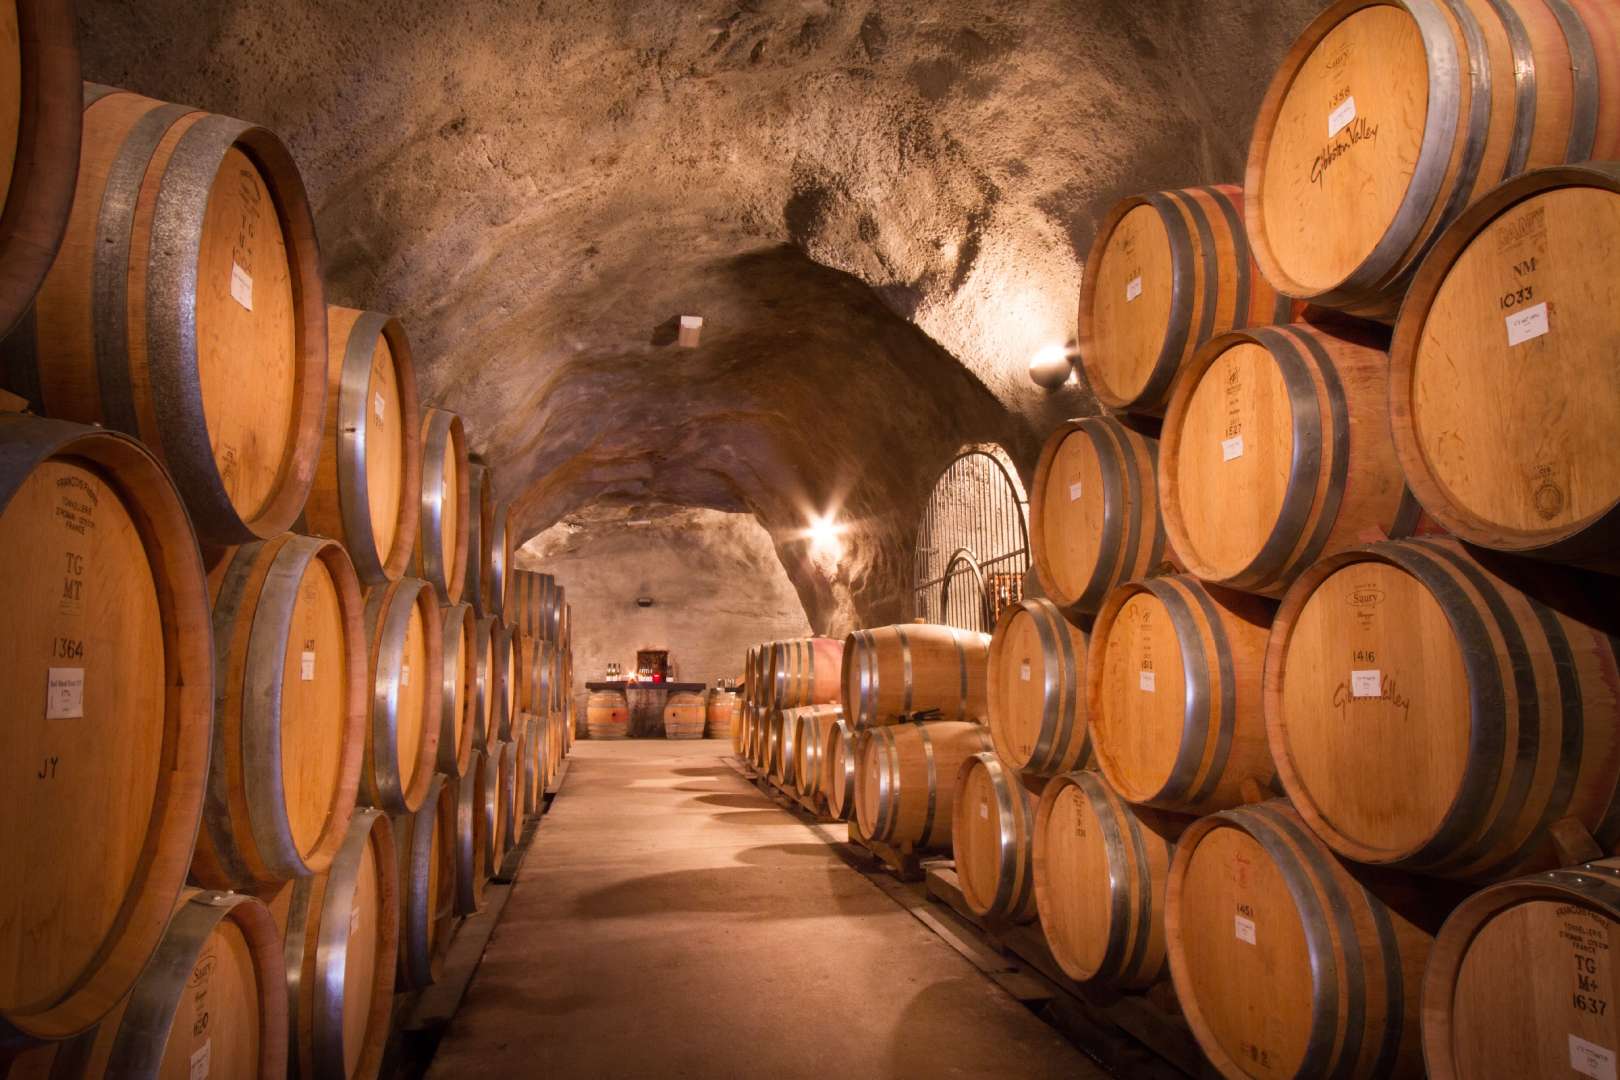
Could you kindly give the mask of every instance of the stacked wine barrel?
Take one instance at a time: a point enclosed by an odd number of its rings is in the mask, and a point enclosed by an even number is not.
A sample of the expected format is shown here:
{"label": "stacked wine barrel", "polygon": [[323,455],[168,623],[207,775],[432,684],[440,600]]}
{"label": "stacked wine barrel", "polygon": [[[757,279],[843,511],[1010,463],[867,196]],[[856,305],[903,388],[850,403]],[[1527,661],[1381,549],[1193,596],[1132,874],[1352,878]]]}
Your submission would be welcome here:
{"label": "stacked wine barrel", "polygon": [[6,821],[40,824],[11,830],[6,866],[24,867],[0,903],[0,944],[10,958],[0,1005],[7,1055],[51,1075],[377,1076],[401,994],[436,980],[459,917],[477,912],[494,850],[543,804],[529,797],[499,823],[488,808],[516,786],[488,767],[527,755],[531,793],[554,783],[568,740],[562,728],[570,670],[567,610],[551,621],[547,659],[500,659],[513,641],[508,520],[462,416],[419,401],[409,337],[398,317],[326,305],[312,215],[296,163],[276,134],[253,124],[80,81],[70,5],[54,0],[19,0],[8,38],[20,93],[0,104],[22,114],[0,217],[0,314],[8,388],[28,409],[0,414],[0,560],[12,600],[12,659]]}
{"label": "stacked wine barrel", "polygon": [[[1620,9],[1596,2],[1336,0],[1299,37],[1270,85],[1253,134],[1244,189],[1211,184],[1126,198],[1099,224],[1078,305],[1081,367],[1107,413],[1060,424],[1038,459],[1030,501],[1031,558],[1043,594],[1004,612],[989,653],[989,707],[994,750],[962,765],[956,806],[957,870],[965,900],[989,920],[1023,917],[1027,881],[1050,953],[1072,979],[1134,992],[1170,977],[1190,1029],[1222,1075],[1449,1076],[1609,1075],[1620,1046],[1608,945],[1620,912],[1620,581],[1620,370],[1612,355],[1620,324]],[[1009,846],[1029,844],[1029,873]]]}

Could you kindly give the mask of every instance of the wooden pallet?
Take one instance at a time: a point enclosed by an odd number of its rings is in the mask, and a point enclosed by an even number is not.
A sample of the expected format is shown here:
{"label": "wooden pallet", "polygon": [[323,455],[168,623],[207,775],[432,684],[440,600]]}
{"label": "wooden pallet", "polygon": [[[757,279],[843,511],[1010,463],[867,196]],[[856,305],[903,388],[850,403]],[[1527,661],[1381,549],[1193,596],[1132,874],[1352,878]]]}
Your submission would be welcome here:
{"label": "wooden pallet", "polygon": [[927,898],[952,910],[960,919],[974,926],[993,949],[1016,958],[1035,971],[1054,992],[1042,1014],[1080,1048],[1119,1075],[1158,1077],[1168,1080],[1178,1077],[1215,1078],[1219,1075],[1205,1058],[1191,1032],[1174,1006],[1174,994],[1166,982],[1144,993],[1129,993],[1077,983],[1065,975],[1052,955],[1038,923],[1019,925],[992,925],[974,914],[965,902],[953,863],[943,861],[929,864],[926,873]]}
{"label": "wooden pallet", "polygon": [[849,847],[868,853],[903,882],[922,882],[925,876],[925,860],[907,844],[899,848],[870,839],[862,834],[858,825],[852,822],[849,829]]}

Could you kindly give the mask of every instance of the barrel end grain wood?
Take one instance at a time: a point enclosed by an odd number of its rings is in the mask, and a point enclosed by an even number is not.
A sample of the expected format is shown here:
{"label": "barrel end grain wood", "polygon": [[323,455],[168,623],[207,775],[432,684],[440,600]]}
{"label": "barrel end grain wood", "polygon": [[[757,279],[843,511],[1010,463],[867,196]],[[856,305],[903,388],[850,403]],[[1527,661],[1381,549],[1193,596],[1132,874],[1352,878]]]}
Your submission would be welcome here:
{"label": "barrel end grain wood", "polygon": [[207,887],[252,890],[326,870],[347,833],[364,758],[367,705],[367,646],[361,590],[348,556],[336,542],[290,534],[240,547],[218,572],[213,615],[217,692],[207,805],[191,871],[194,882]]}
{"label": "barrel end grain wood", "polygon": [[956,772],[952,815],[952,852],[964,900],[975,914],[991,921],[1012,924],[1029,922],[1036,916],[1032,874],[1032,830],[1037,800],[1035,791],[1018,774],[993,753],[981,752],[968,757]]}
{"label": "barrel end grain wood", "polygon": [[26,314],[56,257],[69,221],[79,166],[83,108],[80,60],[74,20],[74,5],[68,0],[18,0],[14,5],[15,54],[11,58],[15,94],[8,93],[0,103],[5,139],[3,180],[0,184],[0,337],[7,335]]}
{"label": "barrel end grain wood", "polygon": [[153,455],[132,438],[71,423],[0,414],[0,583],[10,603],[6,663],[13,685],[0,750],[23,780],[0,792],[0,817],[36,826],[8,832],[4,865],[29,868],[0,897],[7,960],[0,968],[0,1022],[30,1037],[59,1038],[78,1033],[101,1018],[130,990],[162,938],[187,871],[204,801],[212,727],[214,672],[204,571],[181,497]]}
{"label": "barrel end grain wood", "polygon": [[220,546],[270,538],[291,528],[311,491],[321,447],[321,418],[326,405],[326,312],[312,214],[295,162],[275,134],[253,124],[164,103],[114,88],[84,84],[83,161],[64,241],[9,358],[14,380],[50,415],[101,424],[139,436],[170,469],[200,536]]}
{"label": "barrel end grain wood", "polygon": [[1608,345],[1620,331],[1616,282],[1620,274],[1620,165],[1590,164],[1533,171],[1492,190],[1443,234],[1415,279],[1391,343],[1390,414],[1396,454],[1417,499],[1440,524],[1464,541],[1512,553],[1583,565],[1614,574],[1620,567],[1620,470],[1612,449],[1620,384]]}
{"label": "barrel end grain wood", "polygon": [[1090,755],[1085,702],[1087,641],[1084,632],[1070,622],[1050,600],[1029,598],[1005,609],[998,621],[989,649],[987,696],[990,729],[997,755],[1015,772],[1052,776],[1073,769]]}

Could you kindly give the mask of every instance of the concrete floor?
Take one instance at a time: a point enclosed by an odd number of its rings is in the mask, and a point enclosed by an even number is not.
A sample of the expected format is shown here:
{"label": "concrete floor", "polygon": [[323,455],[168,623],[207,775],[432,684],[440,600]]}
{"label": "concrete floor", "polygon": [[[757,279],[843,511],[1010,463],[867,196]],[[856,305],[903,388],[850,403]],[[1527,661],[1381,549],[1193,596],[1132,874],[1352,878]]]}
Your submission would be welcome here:
{"label": "concrete floor", "polygon": [[853,869],[801,821],[774,805],[721,761],[727,743],[637,741],[578,743],[566,783],[537,835],[469,993],[438,1049],[429,1077],[718,1077],[832,1080],[845,1078],[1048,1077],[1072,1080],[1104,1074]]}

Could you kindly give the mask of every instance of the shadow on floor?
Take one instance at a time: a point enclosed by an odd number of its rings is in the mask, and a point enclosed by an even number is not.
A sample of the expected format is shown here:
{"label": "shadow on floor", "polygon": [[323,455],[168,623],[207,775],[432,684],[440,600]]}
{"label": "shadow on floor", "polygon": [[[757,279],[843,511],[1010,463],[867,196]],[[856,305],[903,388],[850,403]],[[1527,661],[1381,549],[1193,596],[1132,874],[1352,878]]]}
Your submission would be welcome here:
{"label": "shadow on floor", "polygon": [[737,773],[729,767],[722,766],[703,768],[681,768],[669,770],[673,775],[692,777],[717,776],[736,777]]}
{"label": "shadow on floor", "polygon": [[754,865],[765,865],[782,862],[782,856],[807,857],[815,857],[825,861],[838,859],[827,844],[820,842],[809,843],[790,843],[757,846],[739,851],[735,857],[738,862]]}
{"label": "shadow on floor", "polygon": [[795,819],[781,809],[762,809],[734,810],[714,815],[714,820],[718,823],[726,825],[778,825],[796,823]]}
{"label": "shadow on floor", "polygon": [[763,797],[757,794],[708,793],[688,800],[688,804],[695,803],[733,808],[758,810],[768,805]]}

